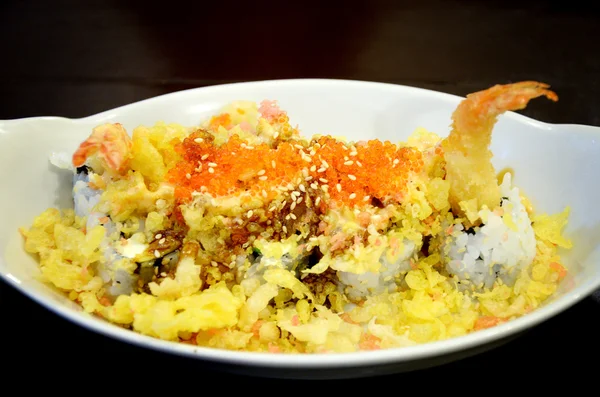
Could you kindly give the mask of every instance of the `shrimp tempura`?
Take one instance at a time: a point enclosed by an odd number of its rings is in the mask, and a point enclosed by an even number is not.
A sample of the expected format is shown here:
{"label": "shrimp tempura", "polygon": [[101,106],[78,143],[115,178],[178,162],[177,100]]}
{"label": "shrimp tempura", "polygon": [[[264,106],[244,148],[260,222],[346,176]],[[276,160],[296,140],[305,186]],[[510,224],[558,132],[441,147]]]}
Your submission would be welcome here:
{"label": "shrimp tempura", "polygon": [[131,139],[121,124],[117,123],[112,124],[106,123],[94,128],[92,133],[79,147],[74,153],[72,161],[75,167],[80,167],[90,158],[100,161],[100,165],[106,170],[119,173],[124,173],[128,170],[128,165],[132,143]]}
{"label": "shrimp tempura", "polygon": [[[493,209],[500,204],[500,191],[495,171],[491,161],[492,154],[489,148],[491,141],[491,133],[499,115],[507,111],[524,109],[529,101],[537,97],[544,96],[553,101],[558,101],[558,96],[548,89],[548,84],[530,81],[504,85],[497,85],[485,90],[470,94],[459,104],[452,117],[453,121],[452,129],[448,137],[442,141],[446,166],[446,178],[450,183],[450,190],[449,199],[455,214],[464,215],[467,207],[476,212],[484,206]],[[468,214],[469,220],[474,223],[473,214]]]}

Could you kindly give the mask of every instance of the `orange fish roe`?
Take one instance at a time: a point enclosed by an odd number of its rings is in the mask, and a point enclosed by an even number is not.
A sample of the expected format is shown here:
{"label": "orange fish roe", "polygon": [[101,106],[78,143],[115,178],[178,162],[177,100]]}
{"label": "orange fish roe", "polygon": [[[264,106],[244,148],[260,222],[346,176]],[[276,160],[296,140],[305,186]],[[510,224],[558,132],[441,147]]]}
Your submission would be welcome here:
{"label": "orange fish roe", "polygon": [[216,197],[249,192],[253,195],[259,194],[267,201],[272,200],[283,190],[295,189],[300,181],[305,181],[299,190],[318,196],[323,210],[333,204],[362,206],[371,205],[372,199],[377,199],[384,203],[390,200],[401,201],[411,174],[420,172],[424,165],[422,154],[415,148],[400,148],[387,141],[373,140],[350,146],[330,136],[319,137],[307,147],[294,140],[283,141],[275,149],[266,144],[251,146],[237,135],[232,135],[226,143],[219,147],[215,146],[211,135],[200,130],[191,134],[176,150],[182,155],[183,161],[169,171],[168,180],[176,186],[175,195],[179,201],[189,201],[194,191],[206,192]]}
{"label": "orange fish roe", "polygon": [[312,143],[312,147],[316,149],[312,158],[313,165],[311,174],[315,179],[328,186],[327,190],[332,200],[348,205],[355,205],[359,206],[371,203],[371,198],[376,198],[384,202],[389,199],[401,201],[411,172],[417,173],[422,169],[424,164],[421,152],[414,148],[399,148],[388,141],[371,140],[367,142],[360,142],[353,146],[348,146],[344,143],[329,136],[325,136]]}
{"label": "orange fish roe", "polygon": [[266,201],[271,200],[279,194],[279,189],[291,183],[300,171],[303,161],[298,149],[294,147],[292,142],[283,142],[275,149],[265,144],[252,146],[235,134],[230,137],[227,142],[219,147],[212,144],[213,137],[201,131],[196,131],[183,141],[176,149],[182,156],[183,160],[174,168],[170,170],[167,178],[169,182],[175,184],[175,196],[180,201],[186,201],[190,199],[193,192],[207,192],[214,196],[234,195],[244,192],[250,192],[254,195],[260,194]]}

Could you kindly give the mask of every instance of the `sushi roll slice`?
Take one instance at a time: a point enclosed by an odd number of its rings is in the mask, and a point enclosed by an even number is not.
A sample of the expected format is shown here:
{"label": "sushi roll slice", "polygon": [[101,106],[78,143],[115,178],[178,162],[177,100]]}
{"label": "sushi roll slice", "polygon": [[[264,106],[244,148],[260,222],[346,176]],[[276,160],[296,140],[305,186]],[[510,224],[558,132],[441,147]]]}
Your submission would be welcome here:
{"label": "sushi roll slice", "polygon": [[455,276],[461,286],[479,290],[492,287],[498,278],[507,285],[512,285],[520,272],[531,264],[536,254],[536,241],[534,232],[528,212],[521,199],[518,187],[512,187],[512,178],[510,173],[505,173],[500,188],[502,197],[500,205],[491,210],[487,208],[480,210],[478,214],[482,224],[478,226],[467,228],[461,223],[448,226],[442,247],[442,251],[446,269],[451,275]]}
{"label": "sushi roll slice", "polygon": [[[145,245],[131,241],[126,245],[120,244],[120,234],[108,214],[98,209],[103,190],[91,186],[90,179],[98,175],[88,166],[81,166],[76,169],[73,179],[73,196],[75,215],[86,219],[86,230],[90,230],[97,225],[102,225],[105,230],[105,236],[101,243],[100,248],[103,253],[104,261],[97,263],[95,271],[102,279],[108,298],[114,298],[120,295],[129,295],[134,291],[138,277],[132,273],[127,258],[131,259],[146,249]],[[143,232],[143,223],[138,230]]]}
{"label": "sushi roll slice", "polygon": [[[388,142],[372,141],[348,142],[327,137],[314,140],[311,145],[318,161],[314,168],[316,181],[325,188],[318,200],[321,210],[319,229],[309,243],[316,246],[323,257],[303,274],[318,274],[334,270],[339,291],[352,300],[360,300],[368,296],[385,291],[395,291],[402,280],[402,276],[410,269],[411,259],[422,245],[422,234],[411,232],[402,225],[407,218],[407,196],[413,182],[423,177],[424,163],[421,152],[413,147],[404,147]],[[386,174],[372,171],[385,168]]]}

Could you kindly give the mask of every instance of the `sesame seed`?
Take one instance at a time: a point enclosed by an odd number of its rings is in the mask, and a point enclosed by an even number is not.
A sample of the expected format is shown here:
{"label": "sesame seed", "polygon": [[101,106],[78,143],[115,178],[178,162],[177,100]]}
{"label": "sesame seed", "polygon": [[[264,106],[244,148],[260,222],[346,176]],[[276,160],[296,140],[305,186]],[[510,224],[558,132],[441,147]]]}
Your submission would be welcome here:
{"label": "sesame seed", "polygon": [[297,203],[300,204],[302,202],[303,198],[304,197],[300,197],[297,199]]}
{"label": "sesame seed", "polygon": [[345,160],[344,165],[349,166],[353,164],[354,162],[351,160],[347,160],[349,161],[346,161]]}
{"label": "sesame seed", "polygon": [[356,193],[352,193],[349,195],[349,199],[351,199],[351,200],[355,198],[356,198]]}
{"label": "sesame seed", "polygon": [[398,159],[394,159],[393,164],[394,166],[398,164],[400,161]]}
{"label": "sesame seed", "polygon": [[349,160],[348,156],[344,156],[344,161],[348,161]]}
{"label": "sesame seed", "polygon": [[295,214],[292,213],[288,215],[294,220],[298,219],[297,218]]}
{"label": "sesame seed", "polygon": [[301,194],[301,193],[297,191],[294,191],[290,194],[293,196],[298,196],[298,198]]}
{"label": "sesame seed", "polygon": [[162,272],[160,273],[161,277],[166,277],[167,275],[167,273],[166,272]]}
{"label": "sesame seed", "polygon": [[318,196],[315,201],[315,205],[316,205],[318,206],[321,200],[320,196],[319,198]]}
{"label": "sesame seed", "polygon": [[[306,167],[302,169],[302,173],[303,177],[307,177],[308,175],[308,170]],[[300,181],[297,182],[300,183]]]}
{"label": "sesame seed", "polygon": [[191,174],[190,173],[186,173],[186,179],[189,179],[187,180],[191,179]]}
{"label": "sesame seed", "polygon": [[306,181],[308,182],[313,179],[313,177],[309,175],[309,176],[306,177],[305,180]]}
{"label": "sesame seed", "polygon": [[249,218],[253,215],[253,211],[251,210],[249,210],[246,215],[247,215],[248,219]]}
{"label": "sesame seed", "polygon": [[367,195],[363,197],[363,201],[367,201],[371,198],[369,197],[371,196]]}
{"label": "sesame seed", "polygon": [[268,179],[268,177],[266,176],[260,176],[258,179],[262,181],[264,181]]}
{"label": "sesame seed", "polygon": [[284,224],[284,226],[282,226],[282,230],[285,231],[283,232],[287,234],[287,228]]}
{"label": "sesame seed", "polygon": [[201,158],[201,160],[206,160],[209,156],[209,154],[204,154]]}
{"label": "sesame seed", "polygon": [[252,146],[248,145],[247,144],[246,149],[251,150],[255,148]]}
{"label": "sesame seed", "polygon": [[265,198],[268,196],[266,190],[263,189],[262,192],[262,196]]}
{"label": "sesame seed", "polygon": [[301,145],[297,144],[295,144],[294,147],[301,150],[305,148]]}
{"label": "sesame seed", "polygon": [[328,168],[329,166],[329,165],[325,160],[321,160],[321,163],[323,167]]}
{"label": "sesame seed", "polygon": [[288,190],[292,190],[294,189],[294,185],[290,183],[289,182],[287,186]]}
{"label": "sesame seed", "polygon": [[154,251],[154,256],[157,258],[161,257],[160,256],[160,252],[157,250]]}
{"label": "sesame seed", "polygon": [[218,265],[219,264],[215,261],[211,261],[211,265],[214,267],[217,267]]}
{"label": "sesame seed", "polygon": [[277,139],[278,135],[279,137],[279,132],[277,131],[275,131],[273,135],[273,138],[276,139]]}
{"label": "sesame seed", "polygon": [[341,184],[337,183],[336,186],[337,191],[340,192],[341,192],[342,186],[341,188]]}
{"label": "sesame seed", "polygon": [[209,162],[208,165],[210,167],[217,167],[217,164],[213,162]]}
{"label": "sesame seed", "polygon": [[323,183],[328,183],[328,180],[324,178],[319,178],[319,181]]}
{"label": "sesame seed", "polygon": [[310,186],[311,188],[316,189],[318,188],[318,184],[316,183],[312,183]]}
{"label": "sesame seed", "polygon": [[328,191],[329,186],[327,185],[321,185],[321,189],[325,192],[327,193]]}
{"label": "sesame seed", "polygon": [[203,142],[203,138],[197,137],[199,138],[195,138],[194,141],[195,143],[199,143]]}
{"label": "sesame seed", "polygon": [[214,168],[209,168],[208,171],[210,173],[214,173]]}
{"label": "sesame seed", "polygon": [[348,154],[351,156],[356,156],[357,154],[357,152],[356,151],[352,151],[352,152]]}
{"label": "sesame seed", "polygon": [[162,234],[158,233],[160,234],[156,234],[155,239],[157,239],[157,240],[162,238]]}
{"label": "sesame seed", "polygon": [[361,162],[357,160],[356,163],[359,167],[362,167],[362,163]]}
{"label": "sesame seed", "polygon": [[290,207],[290,210],[294,210],[295,206],[296,208],[296,203],[295,201],[293,202],[292,203]]}
{"label": "sesame seed", "polygon": [[322,167],[317,170],[318,173],[322,173],[322,172],[326,171],[326,168]]}
{"label": "sesame seed", "polygon": [[314,156],[316,153],[317,152],[313,149],[311,149],[309,154],[312,156]]}
{"label": "sesame seed", "polygon": [[289,220],[290,219],[290,215],[289,214],[285,216],[285,220]]}
{"label": "sesame seed", "polygon": [[316,165],[312,165],[310,168],[311,173],[312,172],[315,172],[316,170]]}
{"label": "sesame seed", "polygon": [[276,206],[272,206],[274,207],[270,207],[268,210],[269,212],[273,212],[276,208]]}
{"label": "sesame seed", "polygon": [[257,175],[263,175],[267,172],[263,169],[259,170],[261,171],[258,171]]}
{"label": "sesame seed", "polygon": [[162,237],[164,238],[162,238],[159,240],[159,244],[161,244],[161,245],[165,243],[166,239],[167,238]]}
{"label": "sesame seed", "polygon": [[303,154],[302,159],[307,162],[312,162],[312,158],[310,156],[304,155]]}
{"label": "sesame seed", "polygon": [[349,179],[354,181],[356,180],[356,176],[352,175],[353,174],[349,174],[347,175]]}
{"label": "sesame seed", "polygon": [[275,160],[271,160],[271,164],[272,168],[276,168],[276,164]]}
{"label": "sesame seed", "polygon": [[300,191],[305,192],[306,192],[306,190],[303,184],[299,184],[299,186],[298,186]]}

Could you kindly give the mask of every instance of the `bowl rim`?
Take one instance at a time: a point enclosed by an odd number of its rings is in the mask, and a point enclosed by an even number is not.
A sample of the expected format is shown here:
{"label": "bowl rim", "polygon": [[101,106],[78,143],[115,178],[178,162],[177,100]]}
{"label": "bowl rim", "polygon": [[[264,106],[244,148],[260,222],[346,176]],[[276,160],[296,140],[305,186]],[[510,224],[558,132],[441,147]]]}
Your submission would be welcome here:
{"label": "bowl rim", "polygon": [[[191,358],[246,366],[279,367],[311,369],[338,367],[338,368],[397,363],[442,356],[498,341],[537,325],[567,309],[590,295],[595,290],[600,288],[600,279],[588,280],[572,290],[523,316],[494,327],[439,341],[405,347],[343,353],[277,354],[262,352],[235,351],[197,346],[162,340],[125,329],[62,304],[56,304],[39,291],[25,287],[16,277],[2,271],[0,277],[8,284],[46,309],[81,327],[101,335],[136,346]],[[233,90],[255,86],[282,85],[294,86],[308,83],[320,86],[354,86],[369,90],[377,89],[405,91],[406,95],[417,93],[428,95],[433,98],[450,100],[458,103],[463,97],[443,92],[407,85],[361,80],[316,78],[294,78],[238,82],[186,89],[149,98],[80,118],[41,116],[0,120],[0,127],[14,125],[23,122],[61,120],[76,124],[91,123],[110,114],[125,112],[158,101],[167,101],[184,96],[192,96],[199,91],[208,94],[212,91]],[[504,116],[537,128],[550,129],[561,126],[578,127],[584,133],[600,134],[600,127],[577,124],[554,124],[542,122],[514,112],[507,112]]]}

